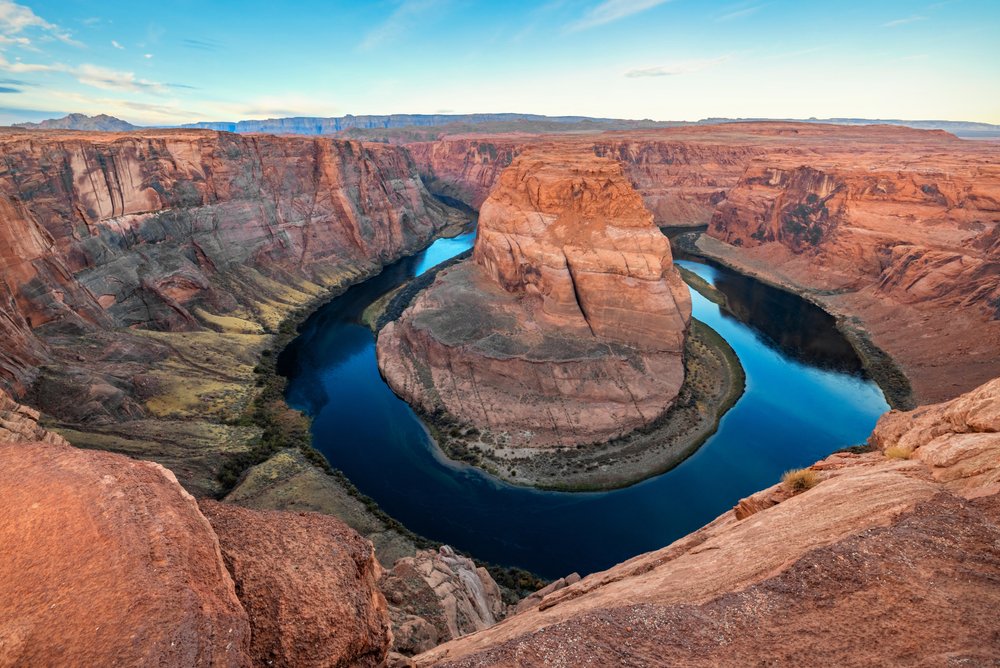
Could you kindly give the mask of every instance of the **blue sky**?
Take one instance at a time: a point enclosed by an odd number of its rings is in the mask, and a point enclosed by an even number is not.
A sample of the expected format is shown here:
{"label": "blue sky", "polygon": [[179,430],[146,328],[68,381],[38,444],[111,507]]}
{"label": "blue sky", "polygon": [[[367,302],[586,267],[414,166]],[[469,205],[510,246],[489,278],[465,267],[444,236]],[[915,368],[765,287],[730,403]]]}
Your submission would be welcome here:
{"label": "blue sky", "polygon": [[470,0],[388,0],[372,2],[164,0],[160,1],[0,0],[0,122],[31,120],[69,112],[107,113],[141,124],[355,113],[428,113],[515,112],[683,120],[710,117],[862,117],[970,120],[1000,123],[1000,0],[954,0],[949,2],[753,0],[720,3],[692,0],[553,0],[549,2],[474,2]]}

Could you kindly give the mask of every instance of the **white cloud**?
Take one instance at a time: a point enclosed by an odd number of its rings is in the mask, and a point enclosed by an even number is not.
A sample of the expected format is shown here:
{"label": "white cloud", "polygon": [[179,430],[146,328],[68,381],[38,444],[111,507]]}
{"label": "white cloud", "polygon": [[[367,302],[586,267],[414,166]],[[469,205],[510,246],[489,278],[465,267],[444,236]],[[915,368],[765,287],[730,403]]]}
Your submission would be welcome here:
{"label": "white cloud", "polygon": [[0,35],[7,39],[24,40],[21,44],[26,45],[30,44],[30,39],[21,34],[28,29],[36,29],[51,37],[55,38],[67,43],[79,46],[79,43],[73,40],[69,32],[49,22],[35,14],[31,8],[8,0],[0,0]]}
{"label": "white cloud", "polygon": [[667,65],[633,69],[625,72],[625,77],[632,78],[653,77],[674,76],[694,73],[708,69],[729,60],[729,56],[722,56],[711,59],[686,60]]}
{"label": "white cloud", "polygon": [[154,57],[153,54],[149,53],[144,54],[144,56],[145,59],[151,59]]}
{"label": "white cloud", "polygon": [[126,48],[116,40],[112,40],[111,43],[113,47],[120,50],[124,50]]}
{"label": "white cloud", "polygon": [[577,31],[591,28],[613,22],[655,7],[670,1],[671,0],[605,0],[589,10],[582,18],[568,26],[569,31]]}
{"label": "white cloud", "polygon": [[426,17],[427,13],[437,9],[443,4],[442,0],[402,0],[398,7],[390,14],[386,20],[368,32],[358,47],[363,50],[369,50],[379,46],[386,42],[399,36],[408,30],[420,20]]}
{"label": "white cloud", "polygon": [[924,16],[915,15],[909,17],[893,20],[883,24],[883,27],[891,28],[913,23],[916,22],[926,20]]}
{"label": "white cloud", "polygon": [[124,91],[137,93],[141,92],[159,94],[164,94],[170,89],[169,85],[136,77],[135,73],[115,70],[90,64],[83,64],[76,66],[72,66],[60,63],[45,64],[27,63],[18,61],[10,62],[4,56],[0,55],[0,70],[17,73],[42,72],[55,72],[69,74],[81,83],[98,89]]}

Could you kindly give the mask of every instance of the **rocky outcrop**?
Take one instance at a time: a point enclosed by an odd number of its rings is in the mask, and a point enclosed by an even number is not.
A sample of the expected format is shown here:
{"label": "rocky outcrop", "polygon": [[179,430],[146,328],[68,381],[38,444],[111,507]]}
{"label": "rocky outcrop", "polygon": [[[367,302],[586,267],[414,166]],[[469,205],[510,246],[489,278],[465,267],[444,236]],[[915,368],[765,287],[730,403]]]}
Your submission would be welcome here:
{"label": "rocky outcrop", "polygon": [[432,286],[420,294],[398,321],[388,324],[378,336],[378,360],[384,376],[398,394],[430,415],[445,413],[484,431],[504,446],[536,448],[605,441],[653,421],[669,408],[684,379],[682,352],[691,307],[689,294],[673,265],[668,241],[652,224],[651,216],[614,161],[575,151],[550,147],[517,157],[482,208],[473,259],[441,271]]}
{"label": "rocky outcrop", "polygon": [[237,595],[247,612],[253,630],[249,652],[254,665],[297,666],[375,666],[385,659],[391,638],[386,602],[377,585],[382,570],[374,556],[372,545],[336,518],[322,514],[255,511],[205,499],[199,504],[218,536],[224,561],[235,582]]}
{"label": "rocky outcrop", "polygon": [[11,666],[66,665],[144,665],[249,666],[250,625],[222,559],[217,538],[193,498],[184,491],[170,472],[155,463],[134,461],[116,454],[79,450],[63,444],[6,442],[0,443],[0,488],[5,496],[0,508],[0,536],[4,557],[0,561],[0,664]]}
{"label": "rocky outcrop", "polygon": [[40,413],[36,410],[18,403],[0,389],[0,442],[4,443],[39,442],[57,445],[68,445],[67,441],[59,435],[45,429],[38,424]]}
{"label": "rocky outcrop", "polygon": [[427,650],[443,642],[472,632],[489,628],[505,615],[506,609],[499,587],[485,568],[478,566],[469,558],[457,555],[446,545],[437,550],[420,550],[414,556],[401,559],[382,578],[380,586],[389,604],[393,627],[393,649],[402,654],[411,655]]}
{"label": "rocky outcrop", "polygon": [[[642,555],[545,596],[538,607],[514,615],[492,628],[455,640],[416,657],[417,665],[466,666],[523,665],[674,665],[715,666],[828,664],[849,666],[896,665],[907,662],[988,664],[1000,660],[1000,646],[991,612],[1000,602],[1000,561],[995,548],[1000,536],[1000,378],[949,403],[885,415],[871,437],[876,451],[863,454],[837,453],[810,468],[817,484],[804,492],[780,485],[760,492],[700,530],[659,551]],[[865,610],[864,623],[858,623],[857,610]]]}

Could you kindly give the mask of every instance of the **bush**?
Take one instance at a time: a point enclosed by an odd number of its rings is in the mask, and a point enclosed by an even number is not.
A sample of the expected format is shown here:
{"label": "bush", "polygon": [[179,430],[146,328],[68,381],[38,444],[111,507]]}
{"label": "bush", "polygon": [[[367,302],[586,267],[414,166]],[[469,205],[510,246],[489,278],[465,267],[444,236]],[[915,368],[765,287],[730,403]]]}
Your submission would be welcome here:
{"label": "bush", "polygon": [[909,448],[896,445],[898,446],[891,446],[884,451],[885,456],[890,459],[898,459],[905,460],[910,459],[913,451]]}
{"label": "bush", "polygon": [[786,471],[782,478],[782,483],[791,491],[795,493],[803,492],[810,489],[819,483],[819,478],[814,470],[807,468],[802,469]]}

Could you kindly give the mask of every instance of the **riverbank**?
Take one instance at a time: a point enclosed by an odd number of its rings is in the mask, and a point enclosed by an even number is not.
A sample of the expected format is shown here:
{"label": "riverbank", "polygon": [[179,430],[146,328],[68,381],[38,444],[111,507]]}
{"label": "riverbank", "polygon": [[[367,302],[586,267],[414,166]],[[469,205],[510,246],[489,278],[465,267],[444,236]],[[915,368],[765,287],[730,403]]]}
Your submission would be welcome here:
{"label": "riverbank", "polygon": [[[855,351],[867,373],[882,390],[890,407],[901,410],[910,410],[917,405],[910,381],[900,364],[884,350],[873,342],[871,333],[864,327],[860,318],[833,309],[826,298],[837,296],[841,292],[811,289],[780,278],[758,267],[752,266],[729,251],[724,243],[697,231],[672,236],[672,243],[676,249],[691,256],[712,262],[772,287],[795,295],[812,303],[833,317],[837,328]],[[723,302],[715,301],[725,308],[724,297],[713,288],[705,297],[714,300],[720,296]]]}
{"label": "riverbank", "polygon": [[[668,471],[692,454],[715,431],[722,416],[742,395],[745,385],[745,374],[735,353],[725,340],[704,323],[693,319],[685,347],[685,381],[674,404],[654,422],[630,434],[607,442],[551,449],[497,447],[490,435],[447,414],[430,415],[413,407],[427,426],[434,441],[447,458],[475,466],[508,483],[547,490],[570,491],[598,491],[622,488]],[[440,271],[464,259],[465,253],[427,272],[373,303],[365,312],[363,320],[376,334],[389,322],[399,317],[420,291],[430,285]]]}

